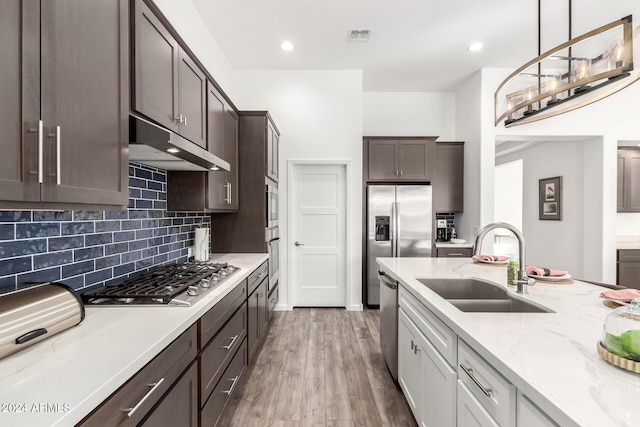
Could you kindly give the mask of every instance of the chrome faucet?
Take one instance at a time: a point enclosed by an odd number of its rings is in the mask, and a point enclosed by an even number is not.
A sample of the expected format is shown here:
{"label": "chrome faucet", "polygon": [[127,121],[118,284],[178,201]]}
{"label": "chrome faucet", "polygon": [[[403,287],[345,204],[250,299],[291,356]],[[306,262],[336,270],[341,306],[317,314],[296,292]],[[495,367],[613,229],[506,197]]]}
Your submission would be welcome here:
{"label": "chrome faucet", "polygon": [[496,223],[492,223],[487,225],[481,229],[476,237],[474,248],[474,255],[479,256],[483,239],[488,232],[497,228],[502,228],[510,230],[515,235],[518,240],[519,250],[519,265],[517,283],[517,293],[521,294],[525,294],[526,290],[525,286],[532,286],[536,282],[527,276],[525,258],[525,241],[523,236],[519,230],[511,224],[498,222]]}

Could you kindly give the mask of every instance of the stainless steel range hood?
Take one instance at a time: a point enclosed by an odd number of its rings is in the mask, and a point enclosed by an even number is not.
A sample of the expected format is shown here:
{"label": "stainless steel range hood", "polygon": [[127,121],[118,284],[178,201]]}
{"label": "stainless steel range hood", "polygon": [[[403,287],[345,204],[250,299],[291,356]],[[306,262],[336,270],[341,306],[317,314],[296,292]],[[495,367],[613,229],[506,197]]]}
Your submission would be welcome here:
{"label": "stainless steel range hood", "polygon": [[230,172],[230,163],[216,156],[188,140],[164,128],[137,116],[130,115],[130,131],[129,160],[164,170],[181,171],[206,171],[223,169]]}

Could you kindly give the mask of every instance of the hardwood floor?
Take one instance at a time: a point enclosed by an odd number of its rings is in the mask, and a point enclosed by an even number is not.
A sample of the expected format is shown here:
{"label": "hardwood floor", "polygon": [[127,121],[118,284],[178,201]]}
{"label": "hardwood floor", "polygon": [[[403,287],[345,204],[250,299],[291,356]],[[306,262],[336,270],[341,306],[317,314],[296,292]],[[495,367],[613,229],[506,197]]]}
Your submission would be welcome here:
{"label": "hardwood floor", "polygon": [[344,309],[298,308],[288,312],[276,312],[264,344],[253,367],[247,372],[243,390],[233,403],[234,411],[229,411],[222,422],[224,426],[248,426],[299,427],[316,426],[336,427],[417,426],[404,397],[387,370],[379,345],[379,321],[378,310],[366,310],[362,312],[349,312]]}

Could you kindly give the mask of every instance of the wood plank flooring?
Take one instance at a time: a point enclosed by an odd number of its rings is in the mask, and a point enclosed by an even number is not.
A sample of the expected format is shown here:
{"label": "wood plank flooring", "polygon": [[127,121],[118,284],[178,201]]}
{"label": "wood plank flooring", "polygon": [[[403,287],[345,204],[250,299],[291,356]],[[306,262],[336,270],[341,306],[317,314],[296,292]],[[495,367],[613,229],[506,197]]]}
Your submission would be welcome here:
{"label": "wood plank flooring", "polygon": [[247,372],[243,389],[233,403],[234,411],[229,411],[222,422],[223,426],[298,427],[316,426],[335,427],[417,426],[402,393],[394,382],[386,367],[379,344],[379,321],[378,310],[367,310],[360,312],[349,312],[344,309],[310,308],[297,308],[292,311],[275,313],[269,333],[253,367]]}

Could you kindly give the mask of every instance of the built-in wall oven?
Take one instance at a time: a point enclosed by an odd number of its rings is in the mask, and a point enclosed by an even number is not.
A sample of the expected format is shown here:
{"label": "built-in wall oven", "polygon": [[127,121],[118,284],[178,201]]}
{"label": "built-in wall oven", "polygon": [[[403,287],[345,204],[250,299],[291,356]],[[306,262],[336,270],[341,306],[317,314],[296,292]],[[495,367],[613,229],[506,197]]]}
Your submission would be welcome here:
{"label": "built-in wall oven", "polygon": [[279,275],[279,244],[280,240],[278,227],[273,227],[266,230],[266,235],[267,251],[269,255],[269,286],[270,290],[277,286]]}
{"label": "built-in wall oven", "polygon": [[278,188],[266,183],[266,216],[267,228],[278,227],[278,219],[279,215],[278,202]]}
{"label": "built-in wall oven", "polygon": [[279,260],[279,244],[280,240],[279,231],[279,218],[278,195],[278,188],[267,178],[265,178],[266,198],[266,244],[269,257],[268,263],[269,269],[269,278],[268,293],[270,309],[271,314],[278,300]]}
{"label": "built-in wall oven", "polygon": [[271,228],[267,228],[266,233],[266,237],[267,251],[269,255],[268,263],[269,271],[268,290],[270,313],[273,313],[274,308],[278,300],[279,262],[279,245],[280,241],[279,234],[279,227],[273,227]]}

